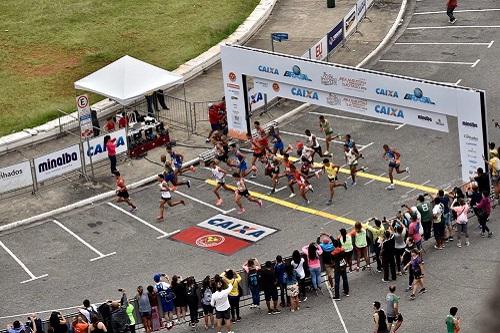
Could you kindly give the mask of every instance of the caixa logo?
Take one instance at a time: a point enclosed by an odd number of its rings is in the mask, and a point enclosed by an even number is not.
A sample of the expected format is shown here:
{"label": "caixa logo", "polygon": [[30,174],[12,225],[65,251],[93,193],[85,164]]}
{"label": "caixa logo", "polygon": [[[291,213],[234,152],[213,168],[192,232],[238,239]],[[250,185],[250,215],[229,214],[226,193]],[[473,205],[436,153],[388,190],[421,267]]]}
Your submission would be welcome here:
{"label": "caixa logo", "polygon": [[395,98],[399,98],[398,92],[396,91],[386,89],[382,88],[376,88],[375,92],[379,95],[382,95]]}
{"label": "caixa logo", "polygon": [[300,67],[296,65],[294,65],[291,71],[285,71],[284,76],[284,77],[288,77],[300,80],[307,81],[312,81],[306,74],[302,73]]}
{"label": "caixa logo", "polygon": [[381,105],[376,105],[375,108],[375,112],[381,114],[397,118],[404,118],[404,112],[400,109],[394,107]]}
{"label": "caixa logo", "polygon": [[317,92],[313,90],[310,90],[301,88],[293,87],[291,90],[292,95],[311,99],[315,100],[319,100],[319,97]]}
{"label": "caixa logo", "polygon": [[419,88],[415,88],[412,95],[412,93],[407,93],[404,98],[406,100],[410,100],[423,103],[428,104],[434,105],[435,103],[430,98],[423,95],[423,91]]}
{"label": "caixa logo", "polygon": [[479,125],[473,122],[467,121],[462,121],[462,125],[468,127],[477,128],[478,126]]}
{"label": "caixa logo", "polygon": [[261,65],[259,65],[258,68],[259,71],[275,75],[279,75],[279,73],[278,69],[273,67]]}
{"label": "caixa logo", "polygon": [[251,100],[250,103],[253,104],[257,103],[263,100],[263,94],[260,92],[258,92],[252,95],[250,95]]}
{"label": "caixa logo", "polygon": [[256,227],[245,225],[240,224],[232,221],[221,218],[215,218],[208,220],[208,224],[227,231],[232,231],[232,232],[252,237],[256,239],[267,233],[265,230],[260,230]]}
{"label": "caixa logo", "polygon": [[[94,146],[90,146],[87,150],[87,156],[95,156],[100,154],[106,152],[106,147],[103,143],[99,143]],[[116,138],[116,143],[115,141],[116,148],[121,147],[119,146],[125,145],[125,140],[123,136],[120,136]]]}

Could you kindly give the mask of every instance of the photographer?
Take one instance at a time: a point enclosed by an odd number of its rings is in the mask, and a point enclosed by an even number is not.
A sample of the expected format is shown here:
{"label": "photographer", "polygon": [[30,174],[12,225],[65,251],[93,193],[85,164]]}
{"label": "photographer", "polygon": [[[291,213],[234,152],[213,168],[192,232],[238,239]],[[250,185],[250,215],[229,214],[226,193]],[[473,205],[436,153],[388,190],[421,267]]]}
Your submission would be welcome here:
{"label": "photographer", "polygon": [[128,300],[126,294],[124,290],[120,288],[118,291],[123,293],[120,302],[116,301],[108,301],[111,305],[111,325],[114,333],[123,333],[129,331],[129,324],[130,324],[128,316],[126,312],[126,309],[128,305]]}
{"label": "photographer", "polygon": [[49,321],[50,328],[49,332],[54,333],[66,333],[68,332],[68,328],[66,319],[64,317],[61,312],[56,311],[52,312]]}

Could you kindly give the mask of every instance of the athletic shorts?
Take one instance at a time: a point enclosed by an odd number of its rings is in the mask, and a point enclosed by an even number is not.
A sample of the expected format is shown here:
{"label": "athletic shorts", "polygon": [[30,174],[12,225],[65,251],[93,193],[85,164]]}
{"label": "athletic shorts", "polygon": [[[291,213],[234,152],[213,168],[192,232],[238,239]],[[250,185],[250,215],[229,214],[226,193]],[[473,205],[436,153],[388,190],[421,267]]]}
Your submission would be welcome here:
{"label": "athletic shorts", "polygon": [[221,125],[218,123],[214,124],[211,124],[211,128],[213,131],[217,131],[222,129]]}
{"label": "athletic shorts", "polygon": [[422,279],[424,276],[420,270],[418,271],[414,271],[414,279],[417,280]]}
{"label": "athletic shorts", "polygon": [[357,165],[358,165],[358,161],[356,161],[351,164],[349,164],[350,169],[356,169]]}
{"label": "athletic shorts", "polygon": [[218,179],[216,180],[218,185],[225,185],[225,180],[223,179]]}
{"label": "athletic shorts", "polygon": [[164,180],[167,182],[171,181],[170,182],[174,181],[175,177],[175,174],[173,173],[167,173],[169,174],[164,174]]}
{"label": "athletic shorts", "polygon": [[387,316],[387,321],[390,325],[391,324],[395,322],[399,322],[397,321],[401,322],[403,321],[403,317],[400,313],[395,317],[391,316]]}
{"label": "athletic shorts", "polygon": [[174,162],[174,165],[175,169],[180,170],[182,167],[182,162]]}
{"label": "athletic shorts", "polygon": [[317,146],[319,147],[313,147],[312,149],[317,153],[321,155],[322,155],[322,150],[321,146]]}
{"label": "athletic shorts", "polygon": [[270,301],[272,299],[273,301],[277,301],[278,299],[278,292],[276,288],[273,288],[269,289],[264,289],[264,293],[265,299],[266,301]]}
{"label": "athletic shorts", "polygon": [[204,305],[206,304],[202,304],[202,307],[204,315],[213,314],[213,310],[214,310],[212,306],[210,304]]}
{"label": "athletic shorts", "polygon": [[255,152],[254,150],[253,155],[254,157],[259,158],[263,157],[264,156],[264,152]]}
{"label": "athletic shorts", "polygon": [[229,320],[230,318],[230,309],[228,309],[224,311],[217,311],[216,309],[216,319],[222,319]]}
{"label": "athletic shorts", "polygon": [[440,240],[444,238],[445,228],[444,222],[440,222],[442,223],[433,223],[434,238],[437,240]]}
{"label": "athletic shorts", "polygon": [[151,312],[140,312],[140,316],[142,317],[146,317],[148,319],[152,318],[151,317]]}
{"label": "athletic shorts", "polygon": [[329,182],[334,183],[338,180],[338,177],[336,176],[333,178],[328,177]]}
{"label": "athletic shorts", "polygon": [[334,134],[333,130],[331,131],[327,131],[325,132],[325,136],[328,137],[332,136]]}
{"label": "athletic shorts", "polygon": [[245,197],[248,197],[250,195],[248,191],[249,190],[239,191],[239,190],[237,191],[238,195]]}
{"label": "athletic shorts", "polygon": [[391,162],[390,164],[389,162],[389,168],[398,168],[400,167],[400,163]]}
{"label": "athletic shorts", "polygon": [[162,192],[161,196],[161,200],[166,201],[171,200],[172,197],[171,196],[170,192]]}
{"label": "athletic shorts", "polygon": [[117,196],[121,198],[127,199],[129,198],[129,194],[128,191],[121,191],[117,193]]}
{"label": "athletic shorts", "polygon": [[273,146],[275,150],[276,149],[278,151],[283,150],[284,148],[284,146],[283,141],[276,141]]}
{"label": "athletic shorts", "polygon": [[248,168],[246,161],[241,161],[239,165],[239,171],[242,172],[246,171]]}

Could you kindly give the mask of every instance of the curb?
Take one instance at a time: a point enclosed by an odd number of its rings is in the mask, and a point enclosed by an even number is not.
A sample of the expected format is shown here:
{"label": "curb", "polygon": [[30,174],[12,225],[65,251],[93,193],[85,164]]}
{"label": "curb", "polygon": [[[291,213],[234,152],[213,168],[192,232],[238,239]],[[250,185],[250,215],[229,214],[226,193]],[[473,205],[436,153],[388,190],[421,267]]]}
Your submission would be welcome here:
{"label": "curb", "polygon": [[[185,82],[195,77],[213,65],[220,61],[220,45],[231,44],[242,44],[249,40],[254,33],[267,21],[275,5],[278,0],[261,0],[254,10],[238,28],[228,37],[195,58],[188,61],[177,68],[173,72],[183,76]],[[66,126],[66,129],[73,129],[78,127],[74,125],[68,125],[78,119],[77,111],[73,113],[57,118],[39,126],[4,136],[0,138],[0,155],[7,153],[12,150],[28,145],[43,142],[49,140],[60,133],[59,127]],[[103,117],[114,112],[121,107],[119,104],[106,98],[92,105],[92,108],[96,110],[99,117]]]}
{"label": "curb", "polygon": [[[0,227],[0,232],[2,232],[33,223],[47,218],[51,216],[63,213],[95,202],[113,197],[116,193],[114,191],[110,191],[77,202],[51,211],[30,217],[25,219],[10,223]],[[392,38],[405,11],[407,4],[407,0],[403,0],[401,6],[400,11],[393,25],[378,47],[360,62],[356,67],[360,67],[367,63],[371,58],[379,52],[383,43],[385,44]],[[291,116],[295,115],[312,106],[310,103],[304,103],[296,108],[275,120],[275,121],[279,123]],[[128,186],[131,190],[148,184],[156,180],[156,174],[133,183]],[[190,161],[186,162],[186,165],[192,165],[199,162],[199,157]],[[276,0],[269,0],[269,2],[273,2],[273,7]],[[268,1],[264,0],[260,3]]]}

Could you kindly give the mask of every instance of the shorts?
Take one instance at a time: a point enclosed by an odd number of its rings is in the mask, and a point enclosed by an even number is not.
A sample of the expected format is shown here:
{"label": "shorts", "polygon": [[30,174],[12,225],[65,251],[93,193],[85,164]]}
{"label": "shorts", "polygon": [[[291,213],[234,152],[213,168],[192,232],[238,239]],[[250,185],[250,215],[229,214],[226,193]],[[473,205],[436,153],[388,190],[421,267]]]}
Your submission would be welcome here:
{"label": "shorts", "polygon": [[333,276],[334,271],[334,267],[336,267],[332,264],[325,264],[324,267],[325,267],[325,271],[328,277],[329,276]]}
{"label": "shorts", "polygon": [[140,312],[140,316],[142,317],[146,317],[148,319],[152,318],[151,317],[151,312]]}
{"label": "shorts", "polygon": [[400,312],[396,317],[392,316],[387,316],[387,321],[390,325],[391,324],[395,322],[401,322],[403,321],[403,317]]}
{"label": "shorts", "polygon": [[325,131],[325,136],[328,137],[332,136],[334,134],[333,130],[329,130],[331,131]]}
{"label": "shorts", "polygon": [[439,223],[433,223],[434,238],[437,240],[440,240],[444,238],[445,228],[445,226],[443,222]]}
{"label": "shorts", "polygon": [[273,301],[277,301],[278,299],[278,292],[276,288],[273,288],[269,289],[264,289],[264,293],[265,299],[266,301],[270,301],[272,299]]}
{"label": "shorts", "polygon": [[292,285],[287,285],[286,289],[287,291],[287,296],[292,297],[297,297],[299,294],[299,288],[298,283],[296,283]]}
{"label": "shorts", "polygon": [[170,182],[174,181],[175,177],[175,174],[173,173],[167,173],[169,174],[164,174],[164,180],[167,182],[171,181]]}
{"label": "shorts", "polygon": [[204,315],[213,314],[213,310],[214,310],[212,306],[210,304],[204,305],[206,304],[202,304],[202,307]]}
{"label": "shorts", "polygon": [[417,280],[422,279],[424,276],[421,271],[414,271],[414,279]]}
{"label": "shorts", "polygon": [[317,153],[321,155],[322,155],[322,147],[320,146],[316,147],[311,148]]}
{"label": "shorts", "polygon": [[391,162],[390,164],[389,162],[389,168],[398,168],[400,167],[400,163]]}
{"label": "shorts", "polygon": [[239,191],[240,190],[237,191],[238,195],[239,195],[243,197],[248,197],[250,195],[248,191],[249,190]]}
{"label": "shorts", "polygon": [[222,185],[220,186],[225,185],[225,180],[223,179],[217,179],[216,182],[217,180],[217,185]]}
{"label": "shorts", "polygon": [[210,124],[211,126],[212,131],[217,131],[222,129],[221,125],[218,123],[214,124]]}
{"label": "shorts", "polygon": [[242,172],[246,171],[248,168],[246,161],[244,161],[244,160],[240,162],[239,167],[239,171]]}
{"label": "shorts", "polygon": [[216,319],[222,319],[229,320],[230,318],[230,309],[228,309],[224,311],[217,311],[216,309]]}
{"label": "shorts", "polygon": [[273,148],[277,150],[278,151],[280,151],[284,149],[284,146],[283,141],[276,141],[273,146]]}
{"label": "shorts", "polygon": [[254,150],[253,155],[254,157],[259,158],[263,157],[264,156],[264,152],[255,152]]}
{"label": "shorts", "polygon": [[218,156],[216,156],[216,159],[220,161],[225,162],[228,160],[228,155],[226,154]]}
{"label": "shorts", "polygon": [[468,232],[468,227],[467,223],[462,224],[458,224],[458,223],[456,224],[457,232],[461,232],[465,234],[469,233]]}
{"label": "shorts", "polygon": [[127,199],[129,198],[129,194],[128,191],[121,191],[117,193],[117,196],[121,198]]}
{"label": "shorts", "polygon": [[166,201],[171,200],[172,198],[170,192],[163,192],[161,195],[161,200]]}
{"label": "shorts", "polygon": [[174,165],[175,169],[180,170],[182,167],[182,162],[174,162]]}
{"label": "shorts", "polygon": [[336,176],[332,178],[328,177],[329,182],[334,183],[338,180],[338,177]]}
{"label": "shorts", "polygon": [[356,169],[357,165],[358,165],[358,161],[356,161],[350,164],[349,165],[350,169]]}

